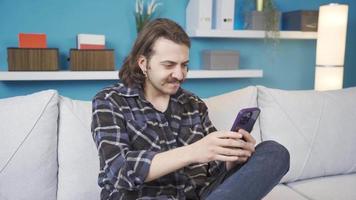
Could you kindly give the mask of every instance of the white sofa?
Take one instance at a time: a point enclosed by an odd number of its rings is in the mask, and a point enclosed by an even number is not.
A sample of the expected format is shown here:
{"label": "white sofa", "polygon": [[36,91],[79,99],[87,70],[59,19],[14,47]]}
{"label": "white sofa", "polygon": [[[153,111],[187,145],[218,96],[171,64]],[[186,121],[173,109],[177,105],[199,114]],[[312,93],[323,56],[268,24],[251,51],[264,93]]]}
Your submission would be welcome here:
{"label": "white sofa", "polygon": [[[278,141],[287,147],[291,155],[291,169],[278,186],[263,199],[267,200],[286,199],[304,200],[308,199],[319,200],[338,199],[347,200],[356,199],[356,87],[337,91],[324,92],[306,91],[288,91],[252,86],[221,95],[205,99],[209,109],[211,119],[218,129],[230,129],[236,114],[242,107],[259,106],[262,110],[261,115],[252,132],[258,142],[271,139]],[[99,200],[100,189],[97,185],[97,177],[99,165],[96,148],[92,139],[90,130],[91,112],[91,102],[74,100],[61,96],[54,90],[48,90],[29,95],[0,99],[0,200],[50,200],[54,199],[63,200]]]}

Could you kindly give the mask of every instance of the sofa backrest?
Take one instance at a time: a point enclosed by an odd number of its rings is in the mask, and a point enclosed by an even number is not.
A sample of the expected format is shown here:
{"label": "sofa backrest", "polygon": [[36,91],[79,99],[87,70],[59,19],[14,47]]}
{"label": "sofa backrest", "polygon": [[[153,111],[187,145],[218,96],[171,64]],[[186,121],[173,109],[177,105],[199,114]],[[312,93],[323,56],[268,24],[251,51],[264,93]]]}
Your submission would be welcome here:
{"label": "sofa backrest", "polygon": [[289,150],[291,161],[290,170],[282,180],[282,182],[289,182],[316,177],[356,172],[356,111],[356,87],[341,90],[320,92],[311,90],[305,91],[291,91],[274,89],[258,86],[258,105],[261,109],[260,124],[261,128],[262,140],[275,140],[282,144]]}
{"label": "sofa backrest", "polygon": [[84,101],[74,100],[64,97],[60,97],[59,102],[59,118],[58,141],[58,161],[59,165],[58,176],[58,189],[57,196],[58,200],[69,200],[73,199],[84,200],[96,200],[100,199],[100,189],[97,183],[99,168],[99,159],[97,149],[91,135],[91,101]]}
{"label": "sofa backrest", "polygon": [[0,99],[0,192],[0,200],[23,200],[27,199],[46,200],[55,200],[57,189],[57,130],[58,108],[58,95],[56,91],[52,90],[48,90],[29,95],[13,97],[12,98]]}
{"label": "sofa backrest", "polygon": [[[91,118],[91,102],[74,100],[64,97],[58,97],[57,91],[49,90],[30,95],[5,99],[0,99],[0,146],[0,199],[34,199],[45,200],[58,199],[62,200],[75,199],[95,200],[99,199],[100,189],[97,184],[97,177],[99,169],[99,162],[97,150],[92,139],[90,128]],[[291,155],[291,169],[282,181],[288,182],[321,176],[356,172],[356,144],[356,127],[354,123],[356,119],[356,88],[327,92],[305,91],[291,91],[272,89],[259,86],[246,88],[206,99],[204,99],[209,109],[209,115],[212,121],[218,129],[229,130],[239,110],[246,107],[258,106],[261,110],[261,115],[252,133],[258,141],[275,140],[287,147]],[[20,187],[22,192],[17,192]]]}

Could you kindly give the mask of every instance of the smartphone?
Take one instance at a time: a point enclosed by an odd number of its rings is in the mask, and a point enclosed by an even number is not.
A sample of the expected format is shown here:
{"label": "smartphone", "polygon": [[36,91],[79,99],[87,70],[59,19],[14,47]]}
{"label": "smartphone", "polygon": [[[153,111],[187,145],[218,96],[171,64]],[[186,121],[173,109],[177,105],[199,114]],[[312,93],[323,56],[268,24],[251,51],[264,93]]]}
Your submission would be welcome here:
{"label": "smartphone", "polygon": [[256,121],[260,113],[260,109],[256,107],[251,107],[253,108],[247,108],[240,110],[237,116],[231,129],[231,131],[235,131],[236,133],[239,129],[243,129],[250,133],[251,132]]}

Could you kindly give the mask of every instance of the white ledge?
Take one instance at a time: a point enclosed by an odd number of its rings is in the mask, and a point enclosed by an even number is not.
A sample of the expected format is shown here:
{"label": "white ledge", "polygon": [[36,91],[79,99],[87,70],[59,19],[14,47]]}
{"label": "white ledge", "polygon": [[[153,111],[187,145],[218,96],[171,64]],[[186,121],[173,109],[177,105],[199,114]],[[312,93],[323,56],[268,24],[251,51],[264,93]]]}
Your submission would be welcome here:
{"label": "white ledge", "polygon": [[[38,81],[73,80],[118,80],[118,71],[38,71],[34,72],[34,71],[13,71],[9,72],[0,72],[0,81]],[[188,72],[188,79],[192,79],[227,78],[257,78],[263,76],[263,70],[192,70]]]}
{"label": "white ledge", "polygon": [[[265,31],[253,30],[200,30],[193,30],[191,31],[187,31],[189,36],[193,38],[246,38],[253,38],[258,39],[265,38]],[[291,31],[279,31],[280,35],[279,38],[282,39],[317,39],[317,32],[313,32]]]}

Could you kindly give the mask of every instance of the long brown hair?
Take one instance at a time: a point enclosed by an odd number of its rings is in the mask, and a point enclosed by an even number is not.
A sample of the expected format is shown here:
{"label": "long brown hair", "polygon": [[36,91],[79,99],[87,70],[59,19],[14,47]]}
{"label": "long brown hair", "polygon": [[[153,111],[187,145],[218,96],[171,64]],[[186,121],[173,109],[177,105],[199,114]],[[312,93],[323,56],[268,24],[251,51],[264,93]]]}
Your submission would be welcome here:
{"label": "long brown hair", "polygon": [[137,61],[140,55],[144,55],[148,61],[153,53],[153,46],[157,39],[162,37],[166,39],[170,40],[178,44],[183,44],[190,48],[190,39],[186,32],[175,22],[171,20],[162,18],[158,18],[147,23],[143,28],[138,35],[134,45],[129,55],[125,59],[119,73],[119,77],[126,86],[131,86],[135,84],[143,85],[145,77],[138,65]]}

